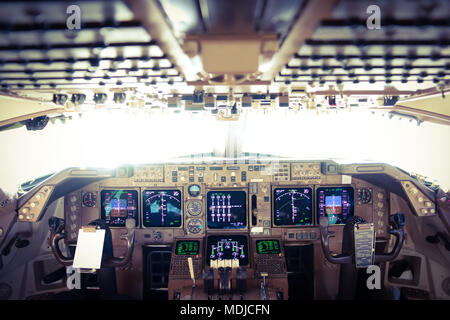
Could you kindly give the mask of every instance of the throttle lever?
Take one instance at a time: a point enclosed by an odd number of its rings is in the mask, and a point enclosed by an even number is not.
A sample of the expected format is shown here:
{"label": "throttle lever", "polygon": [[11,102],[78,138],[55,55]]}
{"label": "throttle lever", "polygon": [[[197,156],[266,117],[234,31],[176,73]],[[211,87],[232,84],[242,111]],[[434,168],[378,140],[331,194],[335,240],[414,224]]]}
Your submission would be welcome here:
{"label": "throttle lever", "polygon": [[268,300],[267,293],[266,282],[266,278],[268,275],[268,273],[261,273],[261,275],[263,278],[263,280],[260,285],[260,296],[261,300]]}

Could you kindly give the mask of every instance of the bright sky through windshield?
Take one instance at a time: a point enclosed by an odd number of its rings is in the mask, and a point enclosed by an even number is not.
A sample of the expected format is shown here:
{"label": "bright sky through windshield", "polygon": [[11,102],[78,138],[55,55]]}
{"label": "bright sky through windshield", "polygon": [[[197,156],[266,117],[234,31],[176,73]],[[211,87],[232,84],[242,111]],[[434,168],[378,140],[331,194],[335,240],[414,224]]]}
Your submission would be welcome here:
{"label": "bright sky through windshield", "polygon": [[[226,144],[230,122],[217,120],[206,114],[179,114],[155,112],[149,114],[139,110],[131,111],[101,109],[87,112],[80,118],[76,115],[64,124],[58,120],[41,131],[27,131],[24,127],[0,132],[0,144],[5,153],[9,150],[8,157],[3,157],[0,172],[1,188],[13,194],[19,184],[31,179],[72,166],[111,167],[126,163],[131,164],[162,162],[171,158],[192,154],[218,151],[223,152]],[[444,190],[450,189],[450,168],[449,153],[446,142],[450,136],[450,127],[425,122],[418,126],[408,120],[395,118],[391,120],[378,114],[373,115],[367,110],[337,111],[330,110],[328,114],[302,111],[295,113],[291,110],[270,111],[270,114],[253,110],[240,118],[242,130],[236,137],[242,142],[242,151],[277,155],[299,159],[334,159],[338,162],[384,162],[428,177],[431,181],[436,180]]]}

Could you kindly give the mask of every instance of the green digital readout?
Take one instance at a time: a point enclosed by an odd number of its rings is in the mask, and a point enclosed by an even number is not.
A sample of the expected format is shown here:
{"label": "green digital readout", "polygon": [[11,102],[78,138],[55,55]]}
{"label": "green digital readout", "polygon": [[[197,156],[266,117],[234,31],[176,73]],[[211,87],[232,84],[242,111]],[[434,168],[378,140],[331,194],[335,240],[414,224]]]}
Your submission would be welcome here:
{"label": "green digital readout", "polygon": [[258,240],[256,241],[257,253],[260,254],[278,254],[281,252],[280,249],[280,245],[278,240]]}
{"label": "green digital readout", "polygon": [[195,240],[181,240],[177,242],[176,249],[176,254],[179,255],[197,255],[199,252],[199,241]]}

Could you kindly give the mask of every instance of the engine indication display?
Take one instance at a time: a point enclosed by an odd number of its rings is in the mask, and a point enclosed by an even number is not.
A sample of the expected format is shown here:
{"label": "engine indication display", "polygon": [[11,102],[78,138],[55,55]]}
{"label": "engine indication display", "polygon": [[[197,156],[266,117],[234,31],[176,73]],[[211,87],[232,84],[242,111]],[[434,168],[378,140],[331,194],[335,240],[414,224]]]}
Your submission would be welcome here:
{"label": "engine indication display", "polygon": [[180,190],[143,190],[143,225],[146,227],[177,227],[181,226],[182,216],[182,211],[181,194]]}
{"label": "engine indication display", "polygon": [[135,190],[127,190],[120,189],[116,190],[101,190],[101,216],[106,222],[110,227],[125,227],[126,219],[131,218],[135,219],[137,227],[138,220],[137,215],[138,192]]}
{"label": "engine indication display", "polygon": [[345,224],[348,219],[354,215],[354,189],[351,187],[321,187],[317,189],[317,197],[318,213],[319,217],[328,217],[329,224]]}
{"label": "engine indication display", "polygon": [[278,240],[257,240],[256,243],[257,254],[280,254],[281,252],[280,248],[280,244]]}
{"label": "engine indication display", "polygon": [[214,229],[240,229],[246,227],[246,195],[245,191],[211,191],[207,193],[207,227]]}
{"label": "engine indication display", "polygon": [[305,188],[278,188],[274,189],[274,224],[278,226],[295,225],[299,226],[312,225],[312,189],[308,187]]}
{"label": "engine indication display", "polygon": [[176,255],[198,255],[199,251],[199,246],[200,242],[197,240],[178,240],[176,246],[176,252],[175,250]]}
{"label": "engine indication display", "polygon": [[242,266],[248,265],[248,248],[247,237],[243,235],[215,235],[213,236],[209,236],[207,240],[207,264],[210,265],[210,260],[239,260],[239,265]]}

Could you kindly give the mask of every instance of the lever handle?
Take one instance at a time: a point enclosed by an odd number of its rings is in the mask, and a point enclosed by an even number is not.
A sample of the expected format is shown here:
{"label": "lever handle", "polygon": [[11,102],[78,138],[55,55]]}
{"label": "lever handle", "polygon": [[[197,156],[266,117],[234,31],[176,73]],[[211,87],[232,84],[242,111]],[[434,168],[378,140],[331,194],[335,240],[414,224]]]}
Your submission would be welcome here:
{"label": "lever handle", "polygon": [[[396,237],[396,242],[393,249],[390,253],[384,254],[376,254],[374,258],[374,263],[377,263],[394,260],[398,255],[402,247],[404,240],[404,232],[403,228],[405,224],[405,215],[402,213],[397,213],[389,217],[389,222],[392,228],[392,229],[388,232]],[[321,241],[322,247],[324,254],[328,261],[335,264],[349,264],[354,263],[354,253],[350,255],[332,255],[329,246],[329,239],[332,235],[332,233],[328,231],[328,219],[325,217],[321,217],[319,223],[319,228],[321,236]]]}
{"label": "lever handle", "polygon": [[379,254],[375,255],[375,263],[377,263],[394,260],[398,255],[402,247],[404,240],[404,230],[403,228],[406,222],[405,215],[402,213],[397,213],[389,217],[389,223],[393,229],[388,232],[396,237],[396,241],[394,245],[393,249],[390,253],[384,254]]}
{"label": "lever handle", "polygon": [[329,238],[333,236],[334,236],[334,232],[329,232],[328,227],[329,223],[328,222],[328,218],[326,217],[321,217],[319,221],[319,228],[321,236],[321,243],[324,254],[327,259],[328,260],[332,263],[337,264],[345,264],[352,263],[353,259],[353,255],[341,255],[333,256],[329,248]]}
{"label": "lever handle", "polygon": [[[131,261],[132,255],[134,249],[135,235],[134,227],[135,227],[135,219],[127,219],[126,222],[127,233],[121,235],[120,238],[127,241],[127,250],[125,255],[123,258],[119,258],[113,257],[105,259],[102,263],[102,267],[124,267]],[[65,266],[71,266],[73,263],[73,258],[69,258],[64,256],[61,252],[59,246],[59,242],[66,237],[63,233],[64,225],[60,223],[55,228],[54,223],[56,221],[52,221],[50,241],[50,246],[55,257],[57,261],[61,264]]]}
{"label": "lever handle", "polygon": [[193,261],[192,257],[188,257],[188,264],[191,280],[192,278],[193,283],[193,287],[195,287],[195,278],[194,274]]}

